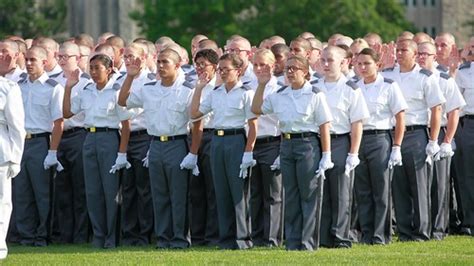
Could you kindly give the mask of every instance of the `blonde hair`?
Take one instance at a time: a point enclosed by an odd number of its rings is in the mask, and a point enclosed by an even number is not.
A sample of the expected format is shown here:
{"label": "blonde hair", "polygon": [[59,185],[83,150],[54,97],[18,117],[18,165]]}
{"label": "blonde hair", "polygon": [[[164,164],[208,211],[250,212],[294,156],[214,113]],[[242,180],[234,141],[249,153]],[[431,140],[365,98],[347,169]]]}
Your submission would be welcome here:
{"label": "blonde hair", "polygon": [[274,55],[271,51],[271,50],[265,48],[261,48],[256,51],[253,56],[253,61],[259,56],[270,62],[272,64],[274,64],[276,60]]}

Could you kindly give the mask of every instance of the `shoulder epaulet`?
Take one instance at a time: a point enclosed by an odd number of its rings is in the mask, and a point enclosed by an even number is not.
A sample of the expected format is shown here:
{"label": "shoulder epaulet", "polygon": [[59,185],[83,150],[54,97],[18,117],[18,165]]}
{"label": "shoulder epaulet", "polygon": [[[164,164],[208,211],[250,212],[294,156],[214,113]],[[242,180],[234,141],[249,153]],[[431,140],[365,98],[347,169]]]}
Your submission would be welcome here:
{"label": "shoulder epaulet", "polygon": [[158,82],[156,81],[152,81],[154,82],[145,83],[144,86],[149,85],[153,86]]}
{"label": "shoulder epaulet", "polygon": [[126,76],[126,74],[123,74],[119,76],[116,80],[116,81],[120,80]]}
{"label": "shoulder epaulet", "polygon": [[18,76],[22,79],[26,79],[27,77],[27,73],[25,72],[23,72]]}
{"label": "shoulder epaulet", "polygon": [[316,94],[321,92],[321,90],[317,87],[313,86],[312,88],[312,92]]}
{"label": "shoulder epaulet", "polygon": [[386,68],[381,71],[383,72],[387,72],[395,70],[394,69],[394,67],[390,67],[392,68]]}
{"label": "shoulder epaulet", "polygon": [[278,86],[285,86],[285,83],[279,80],[277,83]]}
{"label": "shoulder epaulet", "polygon": [[247,91],[252,89],[249,87],[251,86],[246,85],[250,82],[246,82],[248,83],[244,83],[243,86],[239,87]]}
{"label": "shoulder epaulet", "polygon": [[276,93],[280,93],[285,90],[288,86],[284,86],[282,87],[276,91],[278,92]]}
{"label": "shoulder epaulet", "polygon": [[191,70],[191,71],[186,74],[188,75],[196,75],[197,73],[195,69]]}
{"label": "shoulder epaulet", "polygon": [[358,76],[356,75],[352,77],[351,80],[356,83],[359,81],[360,81],[361,78]]}
{"label": "shoulder epaulet", "polygon": [[153,73],[149,73],[147,76],[147,78],[151,80],[155,80],[156,79],[156,75]]}
{"label": "shoulder epaulet", "polygon": [[18,84],[22,84],[26,82],[27,80],[27,76],[23,78],[17,82]]}
{"label": "shoulder epaulet", "polygon": [[447,67],[439,64],[438,65],[436,68],[438,70],[444,72],[448,72],[449,70]]}
{"label": "shoulder epaulet", "polygon": [[91,79],[90,75],[86,73],[83,72],[80,77],[83,78],[87,79]]}
{"label": "shoulder epaulet", "polygon": [[92,82],[88,82],[90,83],[86,84],[86,86],[84,86],[83,90],[85,90],[90,87],[93,83]]}
{"label": "shoulder epaulet", "polygon": [[346,85],[350,86],[351,88],[355,90],[359,88],[356,83],[350,80],[349,79],[346,83]]}
{"label": "shoulder epaulet", "polygon": [[120,90],[121,89],[121,85],[118,83],[114,83],[112,87],[114,90]]}
{"label": "shoulder epaulet", "polygon": [[450,75],[444,72],[440,72],[440,77],[447,80],[450,78]]}
{"label": "shoulder epaulet", "polygon": [[217,90],[220,86],[220,85],[216,86],[215,86],[213,90]]}
{"label": "shoulder epaulet", "polygon": [[422,68],[419,72],[429,77],[430,76],[432,75],[432,72],[429,70]]}
{"label": "shoulder epaulet", "polygon": [[57,78],[62,72],[63,71],[60,72],[55,74],[49,75],[49,78]]}
{"label": "shoulder epaulet", "polygon": [[184,86],[190,89],[193,89],[194,87],[192,83],[188,81],[186,81],[183,83],[183,87]]}
{"label": "shoulder epaulet", "polygon": [[247,81],[243,82],[243,85],[246,85],[250,83],[250,81]]}
{"label": "shoulder epaulet", "polygon": [[459,70],[463,69],[470,68],[471,62],[466,62],[464,63],[459,66]]}
{"label": "shoulder epaulet", "polygon": [[388,78],[384,78],[384,82],[387,83],[391,84],[391,83],[395,82],[393,80]]}
{"label": "shoulder epaulet", "polygon": [[316,72],[311,76],[318,78],[318,79],[323,78],[323,75],[320,74]]}
{"label": "shoulder epaulet", "polygon": [[315,79],[317,80],[314,80],[310,81],[310,84],[314,85],[314,84],[318,83],[319,80]]}
{"label": "shoulder epaulet", "polygon": [[51,78],[50,77],[47,81],[46,79],[46,83],[51,86],[54,87],[59,84],[58,83],[58,82]]}
{"label": "shoulder epaulet", "polygon": [[189,82],[192,82],[193,80],[193,79],[191,75],[185,75],[185,80]]}

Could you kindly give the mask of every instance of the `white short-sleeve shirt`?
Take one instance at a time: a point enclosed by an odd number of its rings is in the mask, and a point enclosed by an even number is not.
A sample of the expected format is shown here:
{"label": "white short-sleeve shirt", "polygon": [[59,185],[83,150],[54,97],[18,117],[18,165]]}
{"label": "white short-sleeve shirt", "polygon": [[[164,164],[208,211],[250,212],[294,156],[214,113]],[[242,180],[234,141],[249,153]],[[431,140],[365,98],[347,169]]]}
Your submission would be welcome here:
{"label": "white short-sleeve shirt", "polygon": [[474,115],[474,62],[466,62],[460,66],[455,78],[457,84],[466,102],[466,106],[463,107],[462,114]]}

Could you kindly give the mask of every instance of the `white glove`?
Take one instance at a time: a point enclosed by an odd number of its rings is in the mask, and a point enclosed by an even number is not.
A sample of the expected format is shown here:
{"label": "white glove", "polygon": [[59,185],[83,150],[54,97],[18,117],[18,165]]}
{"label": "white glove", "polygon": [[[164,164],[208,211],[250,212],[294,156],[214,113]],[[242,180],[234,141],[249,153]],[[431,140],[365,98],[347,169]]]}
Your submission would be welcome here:
{"label": "white glove", "polygon": [[402,162],[401,147],[399,146],[393,146],[392,149],[390,156],[390,158],[388,164],[388,168],[391,169],[396,166],[402,166]]}
{"label": "white glove", "polygon": [[440,150],[440,148],[438,144],[437,140],[429,140],[429,141],[425,149],[426,154],[431,157],[432,157],[437,154]]}
{"label": "white glove", "polygon": [[280,170],[280,156],[278,156],[270,167],[271,170],[273,171],[277,170]]}
{"label": "white glove", "polygon": [[317,176],[324,175],[324,173],[325,171],[334,167],[334,164],[331,159],[331,152],[323,152],[322,154],[322,158],[320,159],[319,166],[318,170],[316,172]]}
{"label": "white glove", "polygon": [[19,173],[21,169],[21,168],[20,164],[13,163],[9,163],[8,169],[7,172],[7,179],[16,177]]}
{"label": "white glove", "polygon": [[453,153],[457,148],[454,137],[451,142],[452,149]]}
{"label": "white glove", "polygon": [[109,172],[110,173],[115,174],[117,170],[119,170],[123,168],[129,169],[131,166],[131,165],[127,160],[127,154],[125,153],[120,153],[120,151],[117,155],[117,157],[115,163],[111,168]]}
{"label": "white glove", "polygon": [[353,170],[359,165],[360,161],[360,160],[358,157],[358,153],[348,153],[348,155],[346,159],[345,170],[345,175],[349,177],[349,173]]}
{"label": "white glove", "polygon": [[454,152],[452,148],[452,145],[448,143],[443,142],[440,147],[440,150],[438,154],[440,158],[450,157],[454,155]]}
{"label": "white glove", "polygon": [[198,156],[194,154],[190,153],[188,153],[183,159],[180,165],[180,168],[183,169],[193,170],[193,175],[198,176],[200,172],[199,171],[197,164],[197,162]]}
{"label": "white glove", "polygon": [[148,150],[144,159],[142,159],[143,166],[147,168],[149,167],[149,159],[148,161],[149,154],[149,150]]}
{"label": "white glove", "polygon": [[56,165],[56,170],[59,172],[63,170],[64,169],[63,167],[57,159],[57,151],[55,150],[48,150],[48,153],[44,160],[43,164],[45,170],[49,169],[51,167]]}
{"label": "white glove", "polygon": [[242,162],[240,166],[240,170],[239,177],[243,179],[247,178],[248,168],[251,168],[256,165],[256,160],[253,159],[253,152],[244,152],[242,159]]}

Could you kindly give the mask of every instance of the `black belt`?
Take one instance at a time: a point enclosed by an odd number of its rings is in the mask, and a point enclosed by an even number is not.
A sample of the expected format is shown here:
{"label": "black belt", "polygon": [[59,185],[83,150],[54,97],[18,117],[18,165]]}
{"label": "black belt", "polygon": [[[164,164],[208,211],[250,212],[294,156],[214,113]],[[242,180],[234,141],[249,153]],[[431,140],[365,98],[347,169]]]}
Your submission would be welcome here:
{"label": "black belt", "polygon": [[363,131],[363,135],[372,135],[385,134],[389,134],[390,132],[390,130],[383,130],[376,129],[372,130],[365,130]]}
{"label": "black belt", "polygon": [[407,132],[412,131],[418,130],[421,129],[425,129],[428,127],[425,125],[410,125],[412,126],[407,126],[405,127]]}
{"label": "black belt", "polygon": [[347,137],[351,134],[349,133],[345,133],[341,134],[330,134],[330,137],[333,138],[338,138]]}
{"label": "black belt", "polygon": [[472,119],[474,119],[474,115],[470,114],[471,115],[464,115],[463,118],[471,120]]}
{"label": "black belt", "polygon": [[146,129],[142,129],[144,130],[131,131],[130,133],[130,137],[141,135],[145,135],[148,134]]}
{"label": "black belt", "polygon": [[299,133],[282,133],[282,138],[287,140],[292,139],[297,139],[310,137],[317,136],[317,134],[313,132],[303,132]]}
{"label": "black belt", "polygon": [[215,130],[214,128],[205,128],[204,127],[203,132],[211,132]]}
{"label": "black belt", "polygon": [[116,132],[119,130],[115,128],[101,127],[90,127],[85,129],[87,130],[87,131],[92,133],[99,132]]}
{"label": "black belt", "polygon": [[270,143],[274,142],[281,141],[281,136],[267,136],[269,137],[265,137],[257,138],[256,140],[256,144]]}
{"label": "black belt", "polygon": [[25,137],[26,140],[31,139],[43,137],[50,137],[48,136],[52,133],[46,132],[42,133],[39,133],[35,134],[27,133]]}
{"label": "black belt", "polygon": [[182,135],[166,136],[167,135],[157,136],[152,136],[152,140],[154,141],[165,142],[177,140],[182,139],[186,139],[187,137],[188,136],[184,134]]}
{"label": "black belt", "polygon": [[66,137],[71,134],[75,132],[82,131],[86,130],[85,129],[81,127],[75,127],[71,128],[67,130],[63,131],[63,132],[62,136],[65,137]]}
{"label": "black belt", "polygon": [[215,129],[214,131],[214,135],[219,136],[236,135],[241,134],[245,135],[246,133],[244,129],[243,128],[239,128],[237,129]]}

